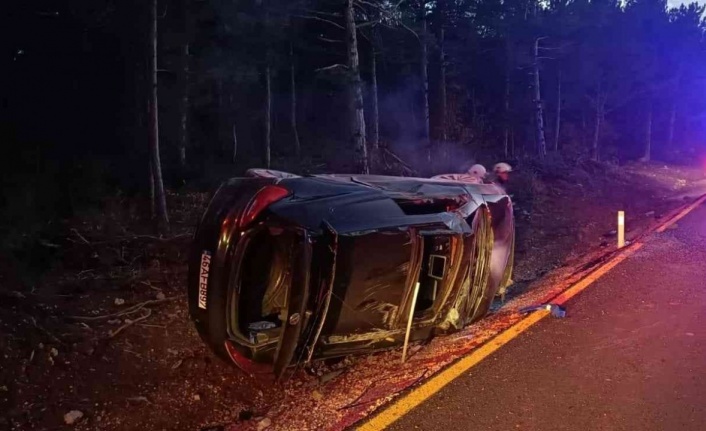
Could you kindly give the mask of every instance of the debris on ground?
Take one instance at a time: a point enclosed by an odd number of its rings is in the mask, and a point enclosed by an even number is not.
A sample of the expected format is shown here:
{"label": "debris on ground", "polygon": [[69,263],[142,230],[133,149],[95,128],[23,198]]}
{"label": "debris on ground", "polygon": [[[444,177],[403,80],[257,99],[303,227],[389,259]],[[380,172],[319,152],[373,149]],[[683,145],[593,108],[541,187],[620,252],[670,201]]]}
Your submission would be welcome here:
{"label": "debris on ground", "polygon": [[538,310],[545,310],[549,311],[553,317],[559,318],[563,318],[566,316],[566,312],[564,308],[556,304],[544,304],[540,305],[534,305],[521,308],[517,311],[521,314],[526,314]]}
{"label": "debris on ground", "polygon": [[335,370],[331,372],[323,374],[319,379],[319,384],[323,385],[341,375],[344,371],[343,369],[338,369],[340,370]]}
{"label": "debris on ground", "polygon": [[258,422],[257,429],[259,431],[261,431],[267,428],[271,425],[272,422],[270,418],[266,417]]}
{"label": "debris on ground", "polygon": [[84,415],[82,411],[76,410],[72,410],[64,415],[64,422],[68,425],[72,425],[76,423],[83,418]]}
{"label": "debris on ground", "polygon": [[242,421],[247,421],[253,418],[254,415],[252,411],[251,410],[243,409],[245,410],[241,410],[238,416],[238,419]]}

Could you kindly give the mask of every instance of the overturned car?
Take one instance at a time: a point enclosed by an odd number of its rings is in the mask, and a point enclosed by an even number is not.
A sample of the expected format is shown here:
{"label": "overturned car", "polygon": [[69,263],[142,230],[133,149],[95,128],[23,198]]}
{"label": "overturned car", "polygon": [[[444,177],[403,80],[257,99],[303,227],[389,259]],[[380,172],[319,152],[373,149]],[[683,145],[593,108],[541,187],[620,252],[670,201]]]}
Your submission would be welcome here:
{"label": "overturned car", "polygon": [[514,227],[511,201],[501,188],[493,184],[472,184],[451,180],[363,175],[318,175],[302,177],[274,171],[250,170],[249,177],[232,179],[221,185],[208,206],[195,235],[190,258],[188,288],[190,314],[202,338],[216,353],[249,371],[269,370],[281,377],[287,367],[317,359],[385,349],[401,345],[407,334],[412,342],[455,330],[486,315],[498,290],[509,282],[513,265]]}

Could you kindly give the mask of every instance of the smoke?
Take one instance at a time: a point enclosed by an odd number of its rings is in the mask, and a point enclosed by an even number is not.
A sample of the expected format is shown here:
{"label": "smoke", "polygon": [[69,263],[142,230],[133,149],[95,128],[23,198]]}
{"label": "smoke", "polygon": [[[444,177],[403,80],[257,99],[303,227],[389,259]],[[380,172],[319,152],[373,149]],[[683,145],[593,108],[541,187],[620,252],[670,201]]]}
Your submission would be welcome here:
{"label": "smoke", "polygon": [[421,150],[424,127],[422,115],[418,110],[421,105],[420,98],[421,81],[416,77],[407,76],[397,87],[386,91],[380,91],[379,99],[380,127],[381,136],[385,139],[393,151],[407,152]]}

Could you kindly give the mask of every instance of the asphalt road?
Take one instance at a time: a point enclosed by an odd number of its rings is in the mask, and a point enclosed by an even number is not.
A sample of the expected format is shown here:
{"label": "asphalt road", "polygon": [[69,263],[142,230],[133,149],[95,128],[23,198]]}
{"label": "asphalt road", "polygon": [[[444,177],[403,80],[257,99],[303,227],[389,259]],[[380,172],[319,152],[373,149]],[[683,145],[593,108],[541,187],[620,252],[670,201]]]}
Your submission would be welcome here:
{"label": "asphalt road", "polygon": [[563,319],[545,318],[393,424],[389,429],[398,430],[664,430],[706,430],[706,203],[679,221],[675,228],[650,237],[643,248],[597,281],[567,304],[567,317]]}

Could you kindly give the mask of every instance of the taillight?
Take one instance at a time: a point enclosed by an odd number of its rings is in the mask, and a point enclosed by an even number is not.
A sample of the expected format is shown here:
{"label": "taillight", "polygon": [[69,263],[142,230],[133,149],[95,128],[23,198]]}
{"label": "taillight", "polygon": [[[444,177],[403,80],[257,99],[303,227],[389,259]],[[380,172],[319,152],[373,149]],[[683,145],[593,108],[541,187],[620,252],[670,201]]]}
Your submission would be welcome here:
{"label": "taillight", "polygon": [[253,222],[254,219],[266,208],[273,203],[289,195],[289,191],[283,187],[272,185],[264,187],[258,191],[248,204],[240,220],[239,227],[243,228]]}

